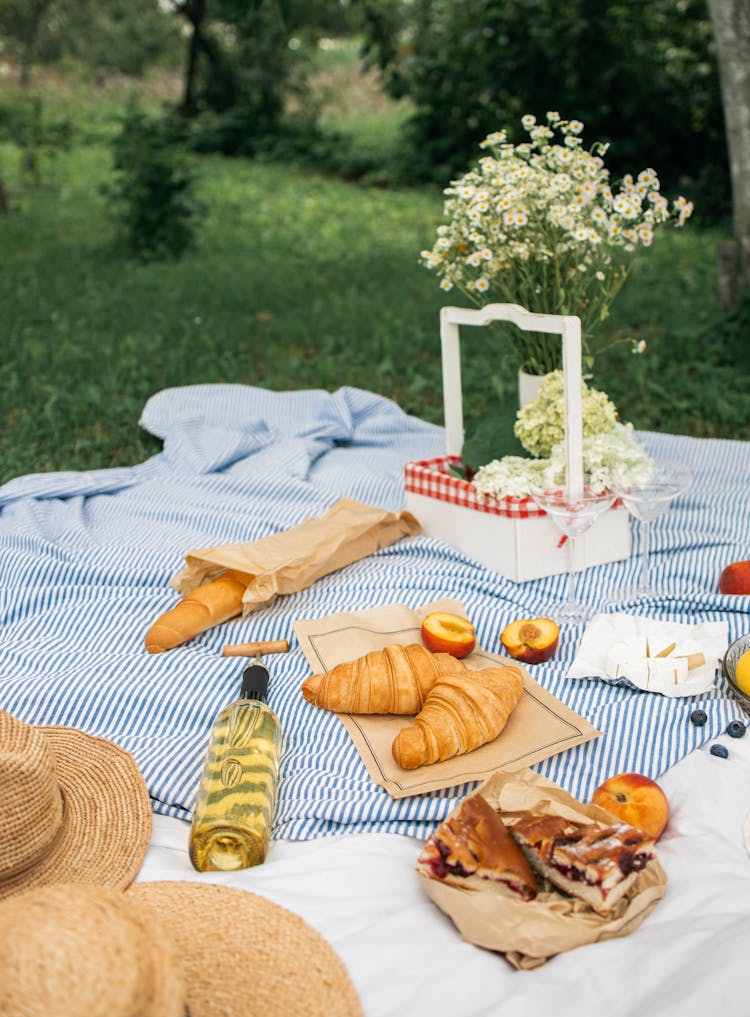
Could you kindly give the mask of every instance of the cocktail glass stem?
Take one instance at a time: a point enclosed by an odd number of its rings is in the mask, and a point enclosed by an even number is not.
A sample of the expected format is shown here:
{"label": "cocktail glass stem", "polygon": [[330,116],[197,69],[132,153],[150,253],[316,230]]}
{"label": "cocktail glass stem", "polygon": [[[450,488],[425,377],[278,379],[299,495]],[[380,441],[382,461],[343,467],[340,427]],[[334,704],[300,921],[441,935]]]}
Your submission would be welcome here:
{"label": "cocktail glass stem", "polygon": [[575,615],[577,608],[577,604],[575,596],[574,548],[575,542],[575,538],[569,535],[566,542],[567,548],[568,580],[567,587],[567,596],[566,613],[570,616]]}
{"label": "cocktail glass stem", "polygon": [[646,520],[641,523],[641,536],[642,540],[641,553],[641,563],[639,588],[638,592],[643,593],[649,593],[651,589],[649,564],[650,542],[650,521]]}

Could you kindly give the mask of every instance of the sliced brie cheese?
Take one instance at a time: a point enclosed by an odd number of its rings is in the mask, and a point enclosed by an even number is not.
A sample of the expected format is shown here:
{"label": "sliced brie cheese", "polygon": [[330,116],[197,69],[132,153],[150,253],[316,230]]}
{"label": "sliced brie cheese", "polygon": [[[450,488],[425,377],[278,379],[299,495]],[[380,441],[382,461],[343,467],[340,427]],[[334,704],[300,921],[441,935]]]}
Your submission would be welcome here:
{"label": "sliced brie cheese", "polygon": [[660,644],[639,637],[614,643],[607,655],[606,674],[613,679],[626,678],[639,687],[645,689],[676,685],[686,681],[690,664],[688,654],[680,657],[672,655],[678,644],[665,642],[662,648],[663,656],[649,655],[646,650]]}
{"label": "sliced brie cheese", "polygon": [[667,683],[677,685],[686,680],[688,673],[688,664],[686,658],[651,658],[647,660],[649,683],[662,684]]}
{"label": "sliced brie cheese", "polygon": [[620,662],[619,667],[619,671],[617,677],[625,677],[629,679],[640,688],[647,687],[649,678],[648,661],[647,657],[640,657],[638,658],[626,659]]}
{"label": "sliced brie cheese", "polygon": [[687,660],[689,670],[693,670],[697,668],[702,667],[706,664],[706,660],[705,655],[700,645],[695,641],[686,640],[678,643],[672,655],[673,657],[678,659],[683,658]]}
{"label": "sliced brie cheese", "polygon": [[624,662],[633,662],[646,657],[646,637],[636,637],[626,640],[615,642],[607,653],[606,672],[609,677],[618,678],[624,675],[630,677],[623,669]]}

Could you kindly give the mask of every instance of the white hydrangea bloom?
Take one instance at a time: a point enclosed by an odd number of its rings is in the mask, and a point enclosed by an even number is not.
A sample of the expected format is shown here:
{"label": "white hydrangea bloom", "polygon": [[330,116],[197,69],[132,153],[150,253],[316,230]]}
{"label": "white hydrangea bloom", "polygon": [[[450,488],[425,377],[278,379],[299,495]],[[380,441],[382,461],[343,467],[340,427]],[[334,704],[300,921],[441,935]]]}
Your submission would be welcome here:
{"label": "white hydrangea bloom", "polygon": [[543,481],[544,473],[549,464],[547,460],[526,458],[518,456],[507,456],[500,460],[494,460],[477,470],[472,480],[473,486],[482,494],[501,498],[508,497],[519,499],[529,497],[533,487]]}
{"label": "white hydrangea bloom", "polygon": [[[592,434],[583,439],[583,471],[591,477],[591,485],[594,490],[603,490],[626,486],[638,486],[648,481],[652,468],[652,461],[635,437],[632,425],[616,423],[612,429]],[[561,442],[550,451],[547,479],[555,483],[564,483],[566,463],[565,447]]]}
{"label": "white hydrangea bloom", "polygon": [[[583,468],[594,491],[600,491],[625,486],[637,486],[649,480],[653,465],[645,450],[637,443],[632,425],[616,423],[612,428],[585,437],[583,444]],[[551,487],[565,484],[566,466],[566,454],[564,440],[552,447],[549,458],[527,458],[516,456],[507,456],[499,460],[494,460],[478,469],[472,481],[479,494],[502,498],[509,497],[519,499],[529,497],[535,486]]]}

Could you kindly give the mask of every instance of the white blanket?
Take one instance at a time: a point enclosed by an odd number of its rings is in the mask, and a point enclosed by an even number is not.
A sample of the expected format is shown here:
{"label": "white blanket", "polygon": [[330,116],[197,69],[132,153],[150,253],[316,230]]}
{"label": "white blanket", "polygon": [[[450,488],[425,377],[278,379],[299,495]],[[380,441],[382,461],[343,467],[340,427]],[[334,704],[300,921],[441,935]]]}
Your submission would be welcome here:
{"label": "white blanket", "polygon": [[659,779],[672,807],[669,825],[657,848],[668,877],[667,893],[640,927],[627,937],[588,946],[555,957],[540,969],[518,972],[500,956],[464,942],[452,923],[428,899],[414,870],[420,841],[390,834],[365,834],[297,843],[275,842],[264,866],[233,874],[197,874],[191,867],[186,850],[189,824],[157,815],[152,841],[139,880],[184,879],[224,883],[254,891],[301,915],[328,940],[345,962],[367,1017],[533,1017],[587,1017],[598,1013],[610,1017],[748,1017],[747,967],[750,944],[750,862],[741,832],[750,812],[750,734],[743,739],[720,738],[730,752],[728,760],[712,756],[706,748],[695,751]]}

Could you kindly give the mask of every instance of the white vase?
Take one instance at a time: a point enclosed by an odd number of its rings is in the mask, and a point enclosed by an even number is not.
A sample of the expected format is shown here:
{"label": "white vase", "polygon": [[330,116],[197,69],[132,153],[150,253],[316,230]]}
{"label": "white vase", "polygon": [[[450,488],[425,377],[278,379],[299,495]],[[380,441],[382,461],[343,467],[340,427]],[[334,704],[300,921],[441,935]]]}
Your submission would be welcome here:
{"label": "white vase", "polygon": [[528,403],[536,399],[540,387],[545,375],[530,374],[519,369],[518,376],[518,386],[519,408],[523,408]]}

